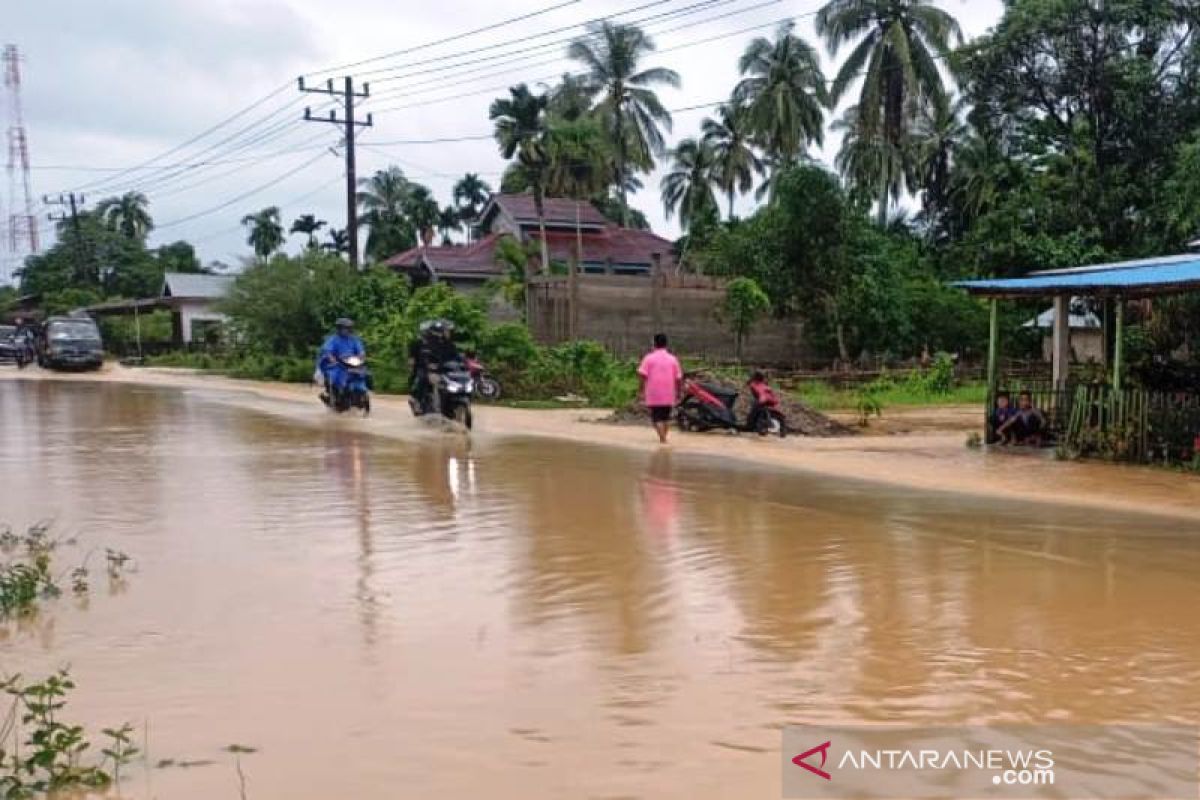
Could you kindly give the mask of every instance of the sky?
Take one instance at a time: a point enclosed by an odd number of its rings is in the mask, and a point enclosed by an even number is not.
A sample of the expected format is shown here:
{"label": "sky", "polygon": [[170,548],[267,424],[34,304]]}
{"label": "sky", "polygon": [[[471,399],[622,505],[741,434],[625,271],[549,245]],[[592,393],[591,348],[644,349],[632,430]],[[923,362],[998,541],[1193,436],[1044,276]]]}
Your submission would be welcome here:
{"label": "sky", "polygon": [[[582,30],[586,21],[611,15],[618,22],[641,22],[659,49],[645,64],[670,67],[682,76],[682,88],[659,91],[666,107],[677,110],[668,142],[696,134],[711,105],[727,97],[738,79],[736,60],[752,38],[772,34],[779,20],[794,17],[797,32],[819,49],[827,77],[832,77],[847,49],[832,58],[816,36],[811,17],[823,0],[443,0],[435,2],[380,0],[186,0],[22,0],[5,11],[5,43],[17,43],[23,59],[21,97],[30,153],[32,186],[45,244],[53,238],[41,197],[76,190],[90,207],[105,197],[134,189],[146,193],[156,225],[151,247],[184,238],[194,243],[202,260],[238,267],[249,253],[240,217],[266,206],[279,205],[285,224],[308,212],[338,228],[345,225],[345,179],[339,126],[301,120],[306,104],[316,115],[328,113],[328,97],[298,92],[295,78],[307,74],[310,86],[351,73],[372,85],[360,110],[373,112],[373,127],[360,129],[357,166],[360,177],[392,164],[431,188],[442,206],[451,203],[451,187],[464,172],[475,172],[497,187],[504,163],[490,138],[431,143],[422,140],[488,136],[488,104],[511,84],[548,82],[577,67],[566,57],[565,41]],[[1001,17],[1003,0],[939,0],[939,5],[957,17],[968,40],[987,31]],[[657,233],[678,236],[678,221],[666,217],[659,199],[660,166],[630,202],[645,213]],[[0,241],[0,283],[20,262]],[[0,188],[0,219],[7,220],[14,182]],[[816,155],[830,164],[838,141],[829,135]],[[752,196],[739,200],[739,214],[753,209]],[[299,234],[288,243],[293,252],[303,245]],[[2,112],[8,125],[13,113],[5,102]],[[495,24],[484,33],[462,35]]]}

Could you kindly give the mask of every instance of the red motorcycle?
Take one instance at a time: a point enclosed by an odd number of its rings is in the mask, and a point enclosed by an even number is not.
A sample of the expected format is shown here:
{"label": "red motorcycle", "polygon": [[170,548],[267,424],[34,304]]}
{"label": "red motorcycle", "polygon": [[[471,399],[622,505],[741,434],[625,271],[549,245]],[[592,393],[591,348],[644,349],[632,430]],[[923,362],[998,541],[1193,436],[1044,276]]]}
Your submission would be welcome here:
{"label": "red motorcycle", "polygon": [[476,394],[482,399],[488,401],[496,401],[501,397],[502,389],[499,381],[487,372],[483,364],[477,359],[473,353],[467,353],[466,358],[466,365],[469,373],[474,381]]}
{"label": "red motorcycle", "polygon": [[744,421],[739,419],[735,409],[739,395],[737,390],[699,381],[694,374],[686,374],[684,379],[682,400],[677,408],[677,420],[681,430],[702,432],[716,429],[737,432],[749,431],[764,435],[774,434],[782,438],[787,434],[786,420],[779,406],[779,400],[764,380],[753,380],[748,384],[755,399],[752,408]]}

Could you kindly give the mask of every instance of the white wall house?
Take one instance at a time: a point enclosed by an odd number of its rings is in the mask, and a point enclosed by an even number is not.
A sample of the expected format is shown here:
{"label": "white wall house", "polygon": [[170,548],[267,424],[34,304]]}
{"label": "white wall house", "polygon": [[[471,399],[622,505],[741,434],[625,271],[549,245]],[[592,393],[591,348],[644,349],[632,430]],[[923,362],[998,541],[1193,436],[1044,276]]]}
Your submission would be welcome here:
{"label": "white wall house", "polygon": [[220,324],[226,320],[226,316],[216,310],[216,306],[227,294],[234,281],[234,276],[184,273],[165,273],[162,298],[170,298],[175,328],[173,332],[176,340],[185,343],[201,340],[208,324]]}

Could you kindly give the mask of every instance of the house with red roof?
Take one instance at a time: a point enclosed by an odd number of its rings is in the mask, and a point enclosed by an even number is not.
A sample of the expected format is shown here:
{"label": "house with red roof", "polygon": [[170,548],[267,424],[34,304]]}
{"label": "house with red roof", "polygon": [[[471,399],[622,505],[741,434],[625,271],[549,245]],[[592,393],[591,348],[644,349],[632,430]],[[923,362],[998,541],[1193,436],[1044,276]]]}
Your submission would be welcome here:
{"label": "house with red roof", "polygon": [[[672,269],[674,265],[673,243],[649,231],[623,228],[609,221],[588,202],[564,198],[546,198],[543,204],[547,245],[551,262],[573,263],[578,241],[582,243],[581,273],[650,277],[657,263],[660,269]],[[460,290],[479,289],[485,282],[504,275],[505,267],[497,263],[495,256],[497,242],[504,236],[514,236],[522,242],[538,242],[541,234],[533,197],[529,194],[495,194],[482,209],[476,229],[478,239],[467,245],[416,247],[386,259],[385,264],[409,276],[416,285],[445,282]],[[535,258],[532,267],[535,272],[542,271]]]}

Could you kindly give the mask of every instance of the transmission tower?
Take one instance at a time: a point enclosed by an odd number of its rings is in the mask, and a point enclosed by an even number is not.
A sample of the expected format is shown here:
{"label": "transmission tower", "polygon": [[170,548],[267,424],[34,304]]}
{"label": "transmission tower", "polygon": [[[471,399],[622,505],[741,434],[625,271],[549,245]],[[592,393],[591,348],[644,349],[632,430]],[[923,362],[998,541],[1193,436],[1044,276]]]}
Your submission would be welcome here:
{"label": "transmission tower", "polygon": [[10,253],[17,257],[24,253],[32,254],[39,251],[39,238],[31,188],[28,137],[24,126],[20,92],[21,81],[20,56],[16,44],[4,45],[3,60],[5,93],[7,98],[7,134],[8,152],[7,169],[9,181],[8,204],[8,245]]}

